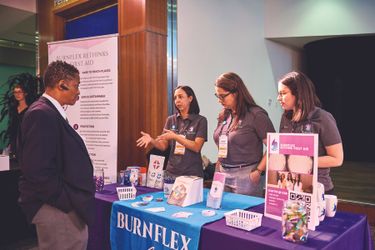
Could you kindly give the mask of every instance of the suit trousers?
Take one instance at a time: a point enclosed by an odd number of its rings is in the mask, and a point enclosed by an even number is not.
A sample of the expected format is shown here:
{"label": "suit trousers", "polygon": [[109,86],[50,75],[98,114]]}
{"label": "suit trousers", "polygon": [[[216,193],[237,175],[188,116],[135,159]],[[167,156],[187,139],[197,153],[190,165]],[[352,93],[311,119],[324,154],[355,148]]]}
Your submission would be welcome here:
{"label": "suit trousers", "polygon": [[86,250],[88,239],[88,227],[78,216],[74,211],[66,213],[56,208],[46,204],[44,204],[37,212],[32,221],[36,226],[38,238],[38,250],[48,250],[52,249],[57,250]]}

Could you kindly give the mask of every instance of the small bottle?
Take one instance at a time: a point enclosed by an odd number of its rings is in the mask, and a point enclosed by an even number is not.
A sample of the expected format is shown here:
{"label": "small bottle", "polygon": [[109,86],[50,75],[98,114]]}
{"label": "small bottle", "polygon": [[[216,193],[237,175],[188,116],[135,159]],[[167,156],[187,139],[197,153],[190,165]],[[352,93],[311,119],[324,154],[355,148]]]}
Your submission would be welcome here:
{"label": "small bottle", "polygon": [[118,178],[118,184],[120,185],[124,185],[124,179],[125,171],[124,170],[120,170]]}
{"label": "small bottle", "polygon": [[164,192],[164,196],[167,200],[169,197],[169,196],[171,193],[175,180],[175,178],[173,176],[169,175],[166,173],[164,173],[164,181],[163,188]]}
{"label": "small bottle", "polygon": [[104,169],[102,168],[98,169],[96,169],[94,170],[94,174],[93,178],[95,183],[96,191],[96,192],[100,192],[103,191],[104,185]]}
{"label": "small bottle", "polygon": [[137,166],[129,166],[128,165],[127,170],[130,170],[130,176],[129,178],[131,185],[137,186],[138,185],[139,175],[139,167]]}
{"label": "small bottle", "polygon": [[130,179],[131,175],[131,171],[130,169],[126,169],[124,172],[124,178],[123,185],[126,186],[132,186],[131,180]]}
{"label": "small bottle", "polygon": [[144,186],[146,186],[147,174],[147,167],[142,167],[140,168],[139,181],[139,185]]}

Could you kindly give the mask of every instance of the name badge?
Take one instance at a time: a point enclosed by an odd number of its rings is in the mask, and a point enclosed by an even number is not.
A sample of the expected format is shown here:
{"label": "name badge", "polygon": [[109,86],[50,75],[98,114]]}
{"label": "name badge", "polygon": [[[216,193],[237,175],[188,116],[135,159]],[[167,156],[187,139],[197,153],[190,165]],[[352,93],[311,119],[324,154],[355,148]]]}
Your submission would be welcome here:
{"label": "name badge", "polygon": [[227,157],[228,149],[228,139],[227,135],[220,135],[219,140],[219,144],[218,157],[221,158],[225,158]]}
{"label": "name badge", "polygon": [[[174,149],[174,154],[179,155],[184,155],[185,151],[185,146],[184,146],[177,141],[176,140],[175,151]],[[178,135],[180,136],[184,138],[185,138],[185,135]]]}

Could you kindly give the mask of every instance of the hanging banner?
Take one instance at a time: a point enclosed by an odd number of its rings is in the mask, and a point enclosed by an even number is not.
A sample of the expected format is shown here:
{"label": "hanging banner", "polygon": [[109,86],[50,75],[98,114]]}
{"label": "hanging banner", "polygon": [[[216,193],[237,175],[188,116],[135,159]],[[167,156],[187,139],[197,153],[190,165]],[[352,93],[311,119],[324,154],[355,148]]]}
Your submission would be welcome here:
{"label": "hanging banner", "polygon": [[267,162],[266,179],[265,216],[281,220],[284,201],[289,200],[305,201],[308,226],[309,230],[314,230],[319,221],[317,213],[317,181],[318,159],[318,134],[298,134],[276,133],[268,133],[267,138]]}
{"label": "hanging banner", "polygon": [[105,183],[111,183],[116,182],[117,170],[117,137],[118,111],[117,107],[118,103],[117,99],[118,81],[118,39],[117,35],[111,35],[61,41],[48,43],[48,54],[49,63],[53,61],[60,60],[65,61],[75,66],[80,72],[80,98],[75,105],[67,107],[66,111],[70,125],[80,134],[85,143],[93,163],[95,169],[103,169],[104,173]]}

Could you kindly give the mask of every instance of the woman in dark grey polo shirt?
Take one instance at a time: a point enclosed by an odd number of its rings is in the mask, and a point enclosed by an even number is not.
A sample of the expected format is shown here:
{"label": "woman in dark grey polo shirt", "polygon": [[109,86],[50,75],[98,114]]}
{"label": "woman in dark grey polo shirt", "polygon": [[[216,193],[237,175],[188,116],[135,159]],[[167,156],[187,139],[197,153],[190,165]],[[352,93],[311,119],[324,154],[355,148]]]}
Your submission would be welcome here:
{"label": "woman in dark grey polo shirt", "polygon": [[278,100],[285,111],[280,122],[280,133],[315,133],[319,134],[318,181],[324,185],[325,189],[325,193],[333,193],[333,184],[329,174],[331,167],[338,167],[342,165],[343,161],[343,148],[341,138],[334,118],[330,113],[320,108],[320,101],[315,92],[314,86],[311,80],[304,74],[300,72],[290,72],[282,77],[278,83]]}
{"label": "woman in dark grey polo shirt", "polygon": [[241,78],[235,73],[229,72],[223,74],[217,78],[215,86],[215,94],[223,108],[218,117],[218,123],[214,133],[214,139],[219,148],[218,157],[218,161],[216,165],[216,170],[227,174],[225,187],[226,191],[249,195],[263,196],[263,192],[264,178],[261,178],[266,167],[266,159],[263,153],[263,144],[266,144],[267,132],[273,132],[275,131],[266,111],[257,105],[244,84]]}
{"label": "woman in dark grey polo shirt", "polygon": [[205,141],[207,141],[207,119],[199,114],[200,110],[196,97],[192,89],[188,86],[178,86],[174,92],[174,98],[175,106],[178,111],[177,113],[167,118],[163,133],[155,139],[145,132],[141,132],[142,137],[137,140],[137,147],[147,147],[150,143],[155,147],[163,151],[167,149],[169,144],[171,149],[166,170],[167,174],[175,177],[185,175],[191,175],[203,177],[203,169],[201,155],[201,149]]}

